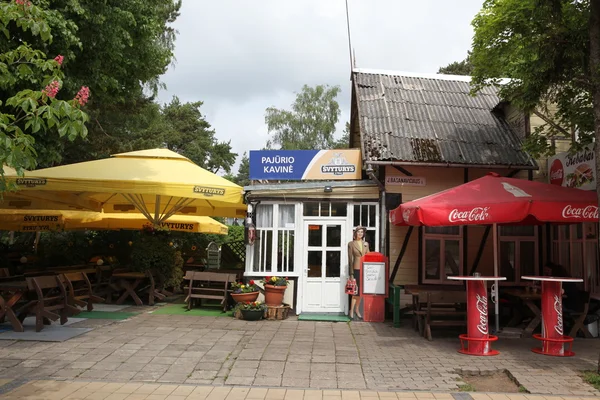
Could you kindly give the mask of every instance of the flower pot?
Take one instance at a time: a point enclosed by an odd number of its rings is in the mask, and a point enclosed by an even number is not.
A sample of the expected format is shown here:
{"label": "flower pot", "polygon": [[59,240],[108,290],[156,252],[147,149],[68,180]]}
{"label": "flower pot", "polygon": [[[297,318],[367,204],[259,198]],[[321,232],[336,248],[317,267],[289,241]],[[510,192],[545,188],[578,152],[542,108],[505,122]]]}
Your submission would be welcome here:
{"label": "flower pot", "polygon": [[275,286],[266,284],[264,287],[265,304],[268,306],[279,306],[283,303],[283,299],[285,291],[288,286]]}
{"label": "flower pot", "polygon": [[236,293],[231,293],[231,295],[233,299],[236,303],[240,303],[255,302],[258,297],[259,293],[257,290],[256,292],[242,293],[234,294]]}
{"label": "flower pot", "polygon": [[256,321],[262,319],[264,315],[264,311],[262,310],[240,310],[244,320],[252,321]]}

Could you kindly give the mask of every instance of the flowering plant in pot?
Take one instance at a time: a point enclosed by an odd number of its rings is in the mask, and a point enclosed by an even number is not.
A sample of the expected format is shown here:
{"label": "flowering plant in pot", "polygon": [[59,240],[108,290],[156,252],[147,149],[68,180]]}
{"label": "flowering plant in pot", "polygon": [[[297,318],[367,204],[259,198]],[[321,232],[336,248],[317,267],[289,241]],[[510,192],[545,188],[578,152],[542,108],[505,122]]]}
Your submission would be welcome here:
{"label": "flowering plant in pot", "polygon": [[231,295],[233,299],[236,303],[241,303],[252,302],[256,301],[259,294],[259,290],[258,287],[253,280],[250,280],[246,285],[242,282],[232,282],[231,285],[232,292]]}
{"label": "flowering plant in pot", "polygon": [[282,305],[283,301],[284,294],[288,284],[289,284],[289,280],[285,277],[266,276],[261,282],[264,284],[265,294],[265,302],[267,306],[273,306],[277,307]]}
{"label": "flowering plant in pot", "polygon": [[262,319],[267,308],[265,304],[258,301],[251,302],[239,303],[236,305],[236,309],[240,311],[244,320],[254,321]]}

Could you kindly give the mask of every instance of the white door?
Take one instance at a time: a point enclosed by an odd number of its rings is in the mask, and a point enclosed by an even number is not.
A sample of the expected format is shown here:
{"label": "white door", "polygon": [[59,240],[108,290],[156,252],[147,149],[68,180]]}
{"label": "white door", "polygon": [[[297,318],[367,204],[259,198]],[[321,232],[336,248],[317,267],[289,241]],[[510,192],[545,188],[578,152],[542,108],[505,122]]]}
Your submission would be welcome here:
{"label": "white door", "polygon": [[303,311],[310,312],[345,313],[347,305],[347,297],[344,292],[345,281],[347,277],[347,251],[343,236],[345,232],[345,222],[305,222],[305,250],[303,257],[304,284],[303,289]]}

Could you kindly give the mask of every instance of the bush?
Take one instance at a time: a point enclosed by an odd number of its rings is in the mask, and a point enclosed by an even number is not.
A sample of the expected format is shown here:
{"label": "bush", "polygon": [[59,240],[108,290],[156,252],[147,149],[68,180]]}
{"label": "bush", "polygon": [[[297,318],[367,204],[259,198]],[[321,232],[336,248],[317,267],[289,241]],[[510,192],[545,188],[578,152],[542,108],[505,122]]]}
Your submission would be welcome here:
{"label": "bush", "polygon": [[182,269],[183,261],[181,253],[176,250],[168,232],[162,232],[142,234],[138,240],[132,244],[131,261],[132,268],[137,271],[142,272],[151,271],[161,286],[174,287],[179,286],[183,278],[183,273]]}

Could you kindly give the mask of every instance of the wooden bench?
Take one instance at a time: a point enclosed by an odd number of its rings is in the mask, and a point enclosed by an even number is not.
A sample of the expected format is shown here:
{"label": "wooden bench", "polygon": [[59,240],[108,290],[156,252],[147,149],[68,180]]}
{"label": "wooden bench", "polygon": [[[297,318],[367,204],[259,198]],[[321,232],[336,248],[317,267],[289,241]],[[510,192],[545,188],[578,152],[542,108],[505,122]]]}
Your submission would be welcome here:
{"label": "wooden bench", "polygon": [[207,299],[220,300],[224,310],[226,312],[228,291],[230,283],[236,281],[236,274],[211,272],[187,271],[184,279],[189,281],[183,290],[188,292],[185,301],[188,305],[188,310],[192,308],[195,299]]}
{"label": "wooden bench", "polygon": [[416,308],[414,312],[416,316],[419,332],[430,341],[432,340],[431,326],[443,326],[447,327],[454,326],[466,326],[466,292],[442,291],[428,291],[418,293],[418,299],[415,303]]}
{"label": "wooden bench", "polygon": [[65,281],[68,288],[68,298],[69,304],[78,307],[87,307],[87,311],[93,311],[93,302],[100,303],[104,302],[104,299],[98,296],[94,295],[91,284],[85,272],[70,272],[68,273],[64,273]]}
{"label": "wooden bench", "polygon": [[26,278],[28,288],[36,293],[37,299],[31,302],[32,307],[31,312],[36,316],[36,332],[43,330],[44,319],[54,320],[60,319],[61,326],[67,322],[69,314],[77,314],[80,310],[68,304],[68,297],[64,283],[64,277],[60,275],[30,277]]}

